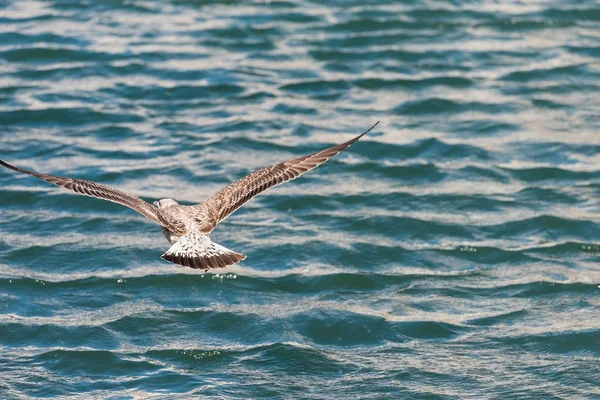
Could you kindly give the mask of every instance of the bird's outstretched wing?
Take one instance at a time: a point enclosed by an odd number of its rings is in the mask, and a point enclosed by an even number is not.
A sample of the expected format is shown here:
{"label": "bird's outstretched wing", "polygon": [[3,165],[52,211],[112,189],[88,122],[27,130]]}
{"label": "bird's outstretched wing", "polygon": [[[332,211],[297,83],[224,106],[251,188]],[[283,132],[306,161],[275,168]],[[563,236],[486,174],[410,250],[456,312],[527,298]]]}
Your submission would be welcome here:
{"label": "bird's outstretched wing", "polygon": [[201,228],[204,233],[209,233],[219,223],[255,196],[270,188],[294,179],[324,163],[349,147],[374,128],[379,121],[370,128],[356,137],[342,144],[308,155],[258,169],[241,179],[227,186],[205,201],[192,207],[191,212],[203,222]]}
{"label": "bird's outstretched wing", "polygon": [[135,210],[156,223],[174,232],[181,230],[171,225],[167,221],[162,218],[157,208],[138,197],[117,189],[112,188],[95,182],[69,178],[40,173],[19,168],[0,160],[0,165],[15,171],[27,174],[64,188],[71,190],[76,193],[106,200],[120,204]]}

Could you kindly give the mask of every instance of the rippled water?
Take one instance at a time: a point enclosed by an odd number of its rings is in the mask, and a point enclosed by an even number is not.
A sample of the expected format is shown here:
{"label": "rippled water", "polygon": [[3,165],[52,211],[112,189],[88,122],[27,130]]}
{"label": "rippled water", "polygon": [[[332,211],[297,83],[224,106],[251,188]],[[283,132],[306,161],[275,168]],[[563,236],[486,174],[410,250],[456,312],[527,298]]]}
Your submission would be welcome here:
{"label": "rippled water", "polygon": [[26,168],[99,181],[144,196],[148,201],[170,196],[189,204],[202,200],[227,183],[257,168],[344,141],[381,119],[379,127],[344,154],[302,178],[255,199],[216,229],[213,239],[249,257],[234,267],[208,274],[167,264],[158,257],[169,247],[159,228],[130,210],[108,202],[76,196],[35,179],[0,170],[0,399],[75,395],[84,398],[363,398],[596,398],[600,397],[600,7],[596,1],[380,1],[366,6],[364,1],[20,1],[0,2],[0,158]]}

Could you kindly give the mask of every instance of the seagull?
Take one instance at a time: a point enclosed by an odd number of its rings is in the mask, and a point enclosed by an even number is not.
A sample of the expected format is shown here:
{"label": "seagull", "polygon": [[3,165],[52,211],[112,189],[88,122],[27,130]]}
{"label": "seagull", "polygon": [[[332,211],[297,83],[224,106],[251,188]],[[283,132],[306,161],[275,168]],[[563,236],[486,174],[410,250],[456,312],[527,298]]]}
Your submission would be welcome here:
{"label": "seagull", "polygon": [[321,151],[261,168],[230,184],[203,202],[190,206],[182,205],[170,198],[162,199],[150,204],[139,197],[105,185],[91,181],[63,177],[21,169],[0,160],[1,165],[12,170],[30,175],[80,194],[107,200],[133,209],[161,226],[164,235],[172,245],[161,257],[165,260],[186,267],[208,270],[212,268],[222,268],[242,261],[246,256],[226,248],[212,241],[209,235],[218,224],[251,199],[270,188],[292,180],[324,163],[349,147],[379,124],[378,120],[372,127],[349,141]]}

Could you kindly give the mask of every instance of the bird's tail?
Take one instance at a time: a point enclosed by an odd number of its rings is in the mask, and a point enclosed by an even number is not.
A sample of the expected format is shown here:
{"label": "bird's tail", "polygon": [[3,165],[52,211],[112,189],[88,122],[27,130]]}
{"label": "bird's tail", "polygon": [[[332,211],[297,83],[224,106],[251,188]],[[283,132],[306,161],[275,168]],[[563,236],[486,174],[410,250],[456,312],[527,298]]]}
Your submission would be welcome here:
{"label": "bird's tail", "polygon": [[161,256],[163,259],[176,264],[197,269],[201,269],[222,268],[236,263],[246,258],[245,255],[237,253],[214,242],[207,235],[194,231],[190,231],[184,235],[176,242],[172,245],[170,249]]}

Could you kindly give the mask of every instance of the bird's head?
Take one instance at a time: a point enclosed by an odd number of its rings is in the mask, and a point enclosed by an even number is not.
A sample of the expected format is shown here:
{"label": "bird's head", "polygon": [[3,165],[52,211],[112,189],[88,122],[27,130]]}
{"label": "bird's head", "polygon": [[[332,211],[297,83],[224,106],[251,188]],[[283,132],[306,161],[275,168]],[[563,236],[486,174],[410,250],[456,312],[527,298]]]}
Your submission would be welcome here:
{"label": "bird's head", "polygon": [[178,202],[172,199],[161,199],[157,201],[156,201],[153,203],[156,207],[160,209],[176,205],[180,204]]}

